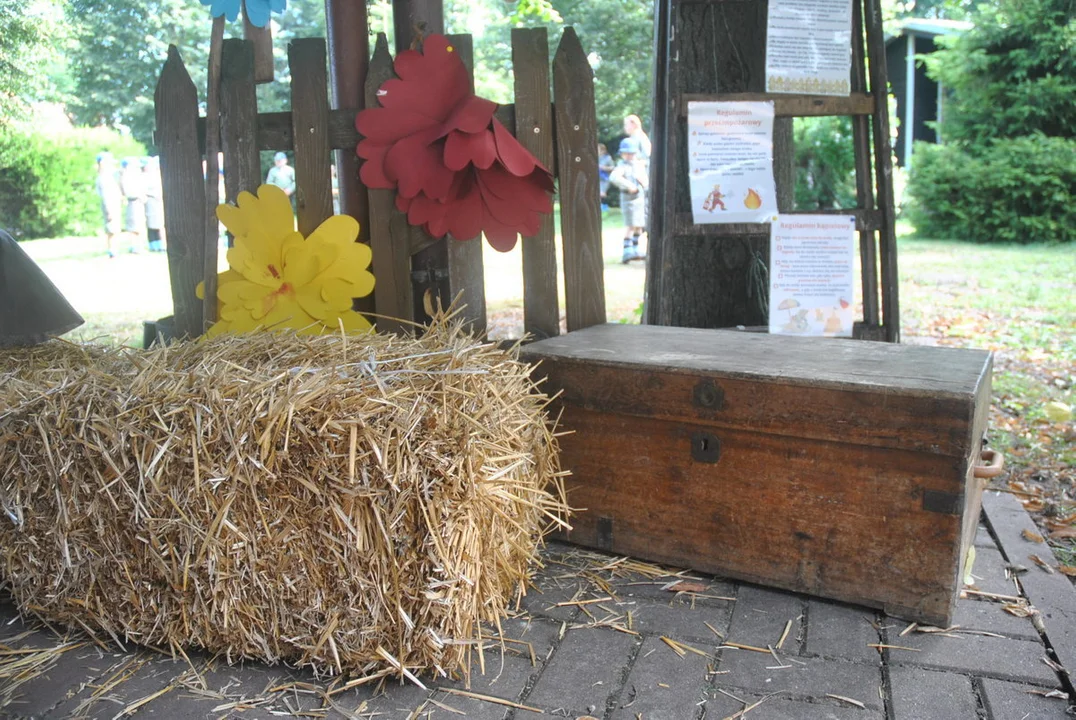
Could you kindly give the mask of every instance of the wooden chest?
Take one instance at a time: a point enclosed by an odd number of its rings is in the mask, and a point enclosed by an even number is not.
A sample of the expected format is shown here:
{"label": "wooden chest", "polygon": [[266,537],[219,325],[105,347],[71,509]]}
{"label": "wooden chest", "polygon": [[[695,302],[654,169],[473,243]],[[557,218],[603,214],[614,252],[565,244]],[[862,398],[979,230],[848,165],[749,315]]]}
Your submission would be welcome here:
{"label": "wooden chest", "polygon": [[800,592],[881,608],[890,615],[946,626],[950,622],[962,578],[962,560],[976,533],[982,489],[974,475],[990,401],[992,356],[980,351],[650,326],[603,325],[526,345],[522,358],[535,363],[562,412],[562,463],[573,473],[568,480],[570,505],[580,508],[567,539],[578,544]]}

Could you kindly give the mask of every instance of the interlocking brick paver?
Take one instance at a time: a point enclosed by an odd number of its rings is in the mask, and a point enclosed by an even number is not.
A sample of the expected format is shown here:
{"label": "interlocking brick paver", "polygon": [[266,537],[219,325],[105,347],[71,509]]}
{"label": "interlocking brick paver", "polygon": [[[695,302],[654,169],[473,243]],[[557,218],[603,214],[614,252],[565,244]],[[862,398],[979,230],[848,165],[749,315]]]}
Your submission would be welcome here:
{"label": "interlocking brick paver", "polygon": [[[393,679],[381,690],[368,686],[361,686],[335,696],[333,700],[336,706],[348,714],[335,710],[329,713],[329,720],[337,720],[341,718],[367,715],[378,718],[408,718],[412,712],[424,705],[431,692],[408,683],[402,685]],[[238,716],[244,720],[245,716]]]}
{"label": "interlocking brick paver", "polygon": [[[546,658],[553,645],[558,639],[562,623],[551,619],[524,616],[502,620],[501,625],[505,638],[518,641],[529,643],[530,647],[517,643],[506,643],[505,649],[508,654],[513,654],[529,657],[532,648],[537,659],[542,660]],[[494,637],[489,643],[496,646],[500,643]]]}
{"label": "interlocking brick paver", "polygon": [[457,720],[463,716],[468,720],[504,720],[511,712],[511,708],[494,704],[486,701],[442,693],[433,693],[423,713],[419,717],[423,720],[432,719],[441,720]]}
{"label": "interlocking brick paver", "polygon": [[[85,640],[76,641],[82,643],[81,647],[73,647],[63,652],[55,663],[42,673],[32,677],[12,690],[13,702],[3,710],[15,717],[41,717],[46,715],[55,707],[75,696],[88,684],[106,675],[111,667],[127,660],[125,655],[117,653],[106,653]],[[60,646],[62,640],[51,633],[40,632],[27,639],[26,643],[16,644],[15,649],[41,648],[51,648]]]}
{"label": "interlocking brick paver", "polygon": [[1076,591],[1068,578],[1057,572],[1045,573],[1027,558],[1034,555],[1055,566],[1057,561],[1046,544],[1029,541],[1025,535],[1038,532],[1035,524],[1016,498],[1006,493],[985,493],[983,506],[993,531],[998,537],[1007,557],[1015,562],[1032,565],[1029,572],[1020,577],[1025,594],[1038,610],[1047,635],[1061,663],[1076,675]]}
{"label": "interlocking brick paver", "polygon": [[1056,683],[1056,675],[1042,660],[1046,654],[1044,646],[1038,642],[996,637],[963,634],[950,637],[938,634],[922,634],[912,633],[899,639],[898,645],[914,648],[920,651],[890,650],[890,662],[894,665],[912,665],[947,670],[954,670],[967,673],[1012,680],[1023,680],[1043,684]]}
{"label": "interlocking brick paver", "polygon": [[972,573],[975,588],[985,592],[1009,595],[1017,595],[1018,589],[1013,580],[1005,576],[1007,563],[1000,552],[995,549],[979,547],[976,551],[976,556],[973,566]]}
{"label": "interlocking brick paver", "polygon": [[[470,690],[478,693],[487,694],[513,701],[519,697],[533,675],[537,674],[541,666],[532,666],[530,659],[513,655],[489,652],[485,653],[485,673],[480,672],[480,668],[476,666],[471,669]],[[457,680],[444,680],[437,682],[438,686],[466,690],[466,681],[461,678]]]}
{"label": "interlocking brick paver", "polygon": [[[603,557],[556,546],[545,551],[549,561],[523,605],[524,611],[501,622],[507,644],[491,639],[484,645],[485,675],[473,664],[470,690],[490,698],[522,703],[561,717],[593,716],[610,720],[682,720],[726,718],[761,700],[747,717],[769,720],[1048,720],[1066,718],[1066,701],[1041,696],[1060,684],[1056,674],[1043,660],[1047,653],[1035,624],[1004,612],[998,603],[973,598],[958,601],[954,635],[914,632],[899,636],[909,622],[879,617],[877,611],[699,575],[706,589],[694,597],[661,589],[675,577],[623,576],[624,564],[610,558],[607,569],[595,571]],[[205,691],[179,684],[189,665],[133,648],[128,652],[105,650],[73,634],[77,647],[60,654],[55,665],[15,688],[0,671],[0,716],[7,718],[113,718],[134,702],[168,689],[139,708],[138,714],[163,720],[214,718],[233,713],[244,720],[262,720],[318,710],[329,720],[368,716],[387,719],[418,717],[494,720],[529,717],[528,713],[450,691],[464,689],[463,679],[421,677],[430,689],[389,681],[383,688],[371,683],[332,696],[332,706],[323,708],[325,683],[306,671],[250,663],[232,667],[220,661],[205,674]],[[1032,521],[1008,496],[985,503],[1000,549],[981,527],[977,536],[979,588],[1014,595],[1019,588],[1005,578],[1005,558],[1046,551],[1019,535]],[[1049,641],[1064,656],[1064,643],[1076,634],[1076,596],[1066,579],[1031,568],[1022,578],[1033,605],[1039,608]],[[53,651],[64,640],[21,624],[13,607],[0,600],[0,644],[17,650],[28,646]],[[707,622],[730,641],[763,647],[776,645],[790,619],[791,631],[777,658],[768,653],[723,648]],[[233,702],[267,696],[266,689],[293,681],[305,683],[238,713]],[[705,653],[679,656],[659,639],[663,635],[690,644]],[[632,634],[583,624],[614,617],[626,626],[629,612]],[[616,598],[582,606],[556,603],[610,595]],[[868,645],[880,641],[913,649],[891,648],[880,654]],[[191,652],[192,663],[202,669],[208,658]],[[0,656],[1,667],[24,656]],[[865,703],[862,709],[834,695]]]}
{"label": "interlocking brick paver", "polygon": [[875,613],[861,608],[811,599],[808,604],[806,640],[805,651],[809,654],[827,657],[856,659],[875,663],[878,658],[878,651],[868,645],[879,643],[879,633],[872,624],[876,619]]}
{"label": "interlocking brick paver", "polygon": [[977,532],[974,541],[974,545],[978,547],[985,547],[997,549],[997,545],[989,531],[984,525],[980,524],[977,529]]}
{"label": "interlocking brick paver", "polygon": [[967,676],[908,667],[894,667],[890,672],[894,720],[978,720],[977,702],[971,680]]}
{"label": "interlocking brick paver", "polygon": [[953,623],[963,629],[991,632],[1029,640],[1039,640],[1039,635],[1029,618],[1021,618],[1006,612],[1001,604],[994,602],[970,600],[958,600]]}
{"label": "interlocking brick paver", "polygon": [[773,669],[778,665],[771,655],[752,651],[725,649],[720,651],[719,671],[731,671],[716,676],[715,686],[721,688],[738,688],[761,693],[782,692],[797,696],[818,698],[833,694],[854,698],[875,709],[881,709],[880,691],[882,678],[879,661],[874,664],[858,663],[817,658],[785,659],[781,668]]}
{"label": "interlocking brick paver", "polygon": [[533,690],[525,700],[525,704],[579,711],[598,711],[599,716],[603,713],[608,698],[620,689],[623,673],[635,646],[635,637],[608,629],[597,628],[572,630],[567,633],[539,678]]}
{"label": "interlocking brick paver", "polygon": [[804,604],[802,598],[794,594],[771,590],[749,585],[744,585],[739,588],[738,597],[729,629],[728,639],[736,642],[763,647],[776,644],[780,638],[788,621],[793,620],[793,627],[786,642],[785,649],[797,648],[801,637],[801,620]]}
{"label": "interlocking brick paver", "polygon": [[663,642],[655,638],[649,638],[643,643],[612,717],[616,720],[634,720],[639,714],[644,718],[692,718],[705,687],[710,659],[689,652],[683,657],[677,654]]}
{"label": "interlocking brick paver", "polygon": [[1044,697],[1031,691],[1043,692],[1043,688],[1038,688],[1009,682],[987,679],[982,681],[984,701],[990,720],[1056,720],[1070,720],[1073,716],[1066,711],[1069,703],[1064,700]]}
{"label": "interlocking brick paver", "polygon": [[576,580],[539,578],[535,586],[530,588],[519,604],[521,609],[529,613],[562,621],[571,621],[579,612],[579,605],[558,605],[572,600],[596,597],[592,592],[586,592],[583,583]]}
{"label": "interlocking brick paver", "polygon": [[719,632],[726,632],[730,616],[730,608],[697,605],[693,609],[689,602],[675,600],[668,602],[622,600],[617,606],[618,610],[624,613],[631,612],[631,629],[648,634],[664,635],[676,640],[707,643],[715,645],[721,641],[706,625],[707,622]]}
{"label": "interlocking brick paver", "polygon": [[[732,693],[745,702],[740,702],[720,693],[713,693],[708,699],[706,705],[706,718],[728,718],[757,702],[762,702],[746,714],[745,720],[756,718],[760,720],[883,720],[885,716],[881,709],[871,708],[864,709],[841,701],[835,698],[807,699],[795,699],[787,697]],[[860,696],[851,697],[865,702]]]}
{"label": "interlocking brick paver", "polygon": [[677,598],[685,602],[691,602],[692,598],[685,592],[678,593],[674,588],[664,589],[672,583],[680,582],[703,585],[704,589],[694,594],[696,604],[724,606],[730,601],[717,598],[736,598],[737,586],[729,581],[698,575],[690,575],[684,578],[671,577],[651,578],[634,574],[629,576],[615,578],[610,584],[613,591],[620,600],[640,600],[645,599],[666,602]]}

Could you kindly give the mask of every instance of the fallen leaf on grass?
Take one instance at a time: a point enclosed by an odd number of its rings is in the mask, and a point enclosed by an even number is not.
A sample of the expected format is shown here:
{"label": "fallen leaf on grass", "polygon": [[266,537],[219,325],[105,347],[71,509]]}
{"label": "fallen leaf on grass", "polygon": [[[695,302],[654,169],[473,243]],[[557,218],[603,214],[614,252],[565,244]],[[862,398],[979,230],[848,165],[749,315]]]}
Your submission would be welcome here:
{"label": "fallen leaf on grass", "polygon": [[1060,565],[1058,569],[1063,574],[1072,577],[1076,577],[1076,566],[1064,565]]}
{"label": "fallen leaf on grass", "polygon": [[1042,569],[1049,574],[1053,574],[1054,569],[1042,559],[1036,555],[1030,555],[1027,557]]}
{"label": "fallen leaf on grass", "polygon": [[1051,531],[1050,536],[1054,539],[1067,539],[1076,538],[1076,527],[1067,527],[1061,528]]}
{"label": "fallen leaf on grass", "polygon": [[1027,529],[1024,529],[1021,534],[1024,539],[1034,543],[1043,543],[1045,540],[1043,536],[1037,533]]}
{"label": "fallen leaf on grass", "polygon": [[1066,404],[1058,401],[1053,401],[1045,404],[1043,408],[1044,415],[1053,423],[1062,423],[1071,421],[1073,418],[1073,408]]}

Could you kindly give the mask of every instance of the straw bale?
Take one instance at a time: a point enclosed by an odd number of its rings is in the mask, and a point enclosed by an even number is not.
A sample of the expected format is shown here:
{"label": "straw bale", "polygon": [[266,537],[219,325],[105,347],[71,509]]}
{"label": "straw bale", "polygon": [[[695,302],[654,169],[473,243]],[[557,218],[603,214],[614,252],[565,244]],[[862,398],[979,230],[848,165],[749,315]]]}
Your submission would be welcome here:
{"label": "straw bale", "polygon": [[523,588],[543,533],[566,517],[555,436],[543,396],[512,351],[478,343],[444,321],[421,338],[257,334],[178,344],[149,351],[80,346],[60,341],[0,351],[0,576],[24,612],[86,630],[97,638],[131,641],[168,651],[195,645],[235,660],[244,657],[313,667],[319,674],[404,675],[469,669],[469,650]]}

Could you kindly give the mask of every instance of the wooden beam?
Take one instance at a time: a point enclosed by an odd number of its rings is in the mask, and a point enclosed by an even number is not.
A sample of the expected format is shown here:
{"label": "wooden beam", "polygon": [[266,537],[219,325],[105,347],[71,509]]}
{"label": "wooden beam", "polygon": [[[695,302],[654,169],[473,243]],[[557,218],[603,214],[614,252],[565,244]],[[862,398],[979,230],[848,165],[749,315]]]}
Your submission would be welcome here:
{"label": "wooden beam", "polygon": [[[257,132],[255,140],[258,151],[294,151],[294,141],[292,129],[292,114],[288,112],[260,113],[257,117]],[[347,151],[353,153],[361,137],[355,128],[355,117],[359,110],[352,107],[329,110],[328,123],[328,140],[331,149]],[[515,108],[512,104],[499,106],[494,116],[507,127],[514,127]],[[205,133],[205,117],[198,117],[197,124],[199,150],[204,153]]]}

